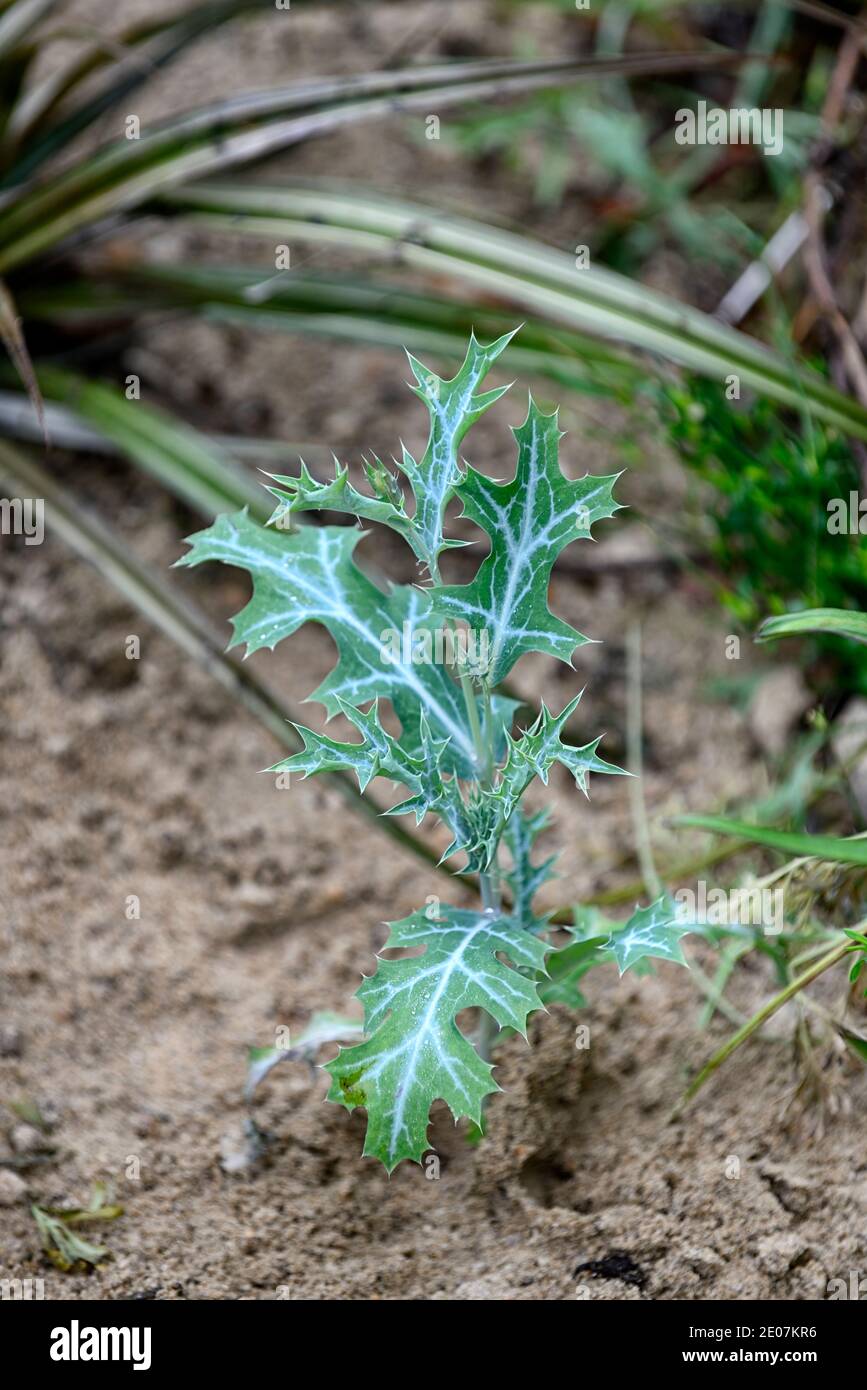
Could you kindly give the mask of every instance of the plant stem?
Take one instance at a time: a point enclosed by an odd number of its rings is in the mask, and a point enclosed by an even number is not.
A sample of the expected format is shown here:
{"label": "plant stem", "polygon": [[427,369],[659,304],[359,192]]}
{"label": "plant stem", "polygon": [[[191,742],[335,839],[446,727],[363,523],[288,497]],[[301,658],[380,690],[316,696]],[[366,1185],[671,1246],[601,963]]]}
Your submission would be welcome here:
{"label": "plant stem", "polygon": [[713,1055],[686,1090],[672,1113],[671,1120],[679,1118],[687,1104],[710,1077],[732,1053],[785,1004],[820,975],[837,963],[852,947],[852,940],[847,937],[801,975],[797,977],[769,1001]]}
{"label": "plant stem", "polygon": [[[490,687],[486,683],[483,688],[484,713],[483,760],[485,781],[489,787],[493,787],[495,780],[495,735]],[[497,914],[501,911],[500,878],[497,860],[498,848],[497,844],[489,871],[479,874],[483,905],[486,911]],[[483,1060],[489,1061],[495,1040],[499,1032],[496,1022],[486,1011],[482,1011],[478,1034],[478,1051]]]}
{"label": "plant stem", "polygon": [[627,640],[628,675],[627,680],[627,742],[628,748],[627,765],[632,777],[628,784],[637,854],[645,890],[652,901],[662,894],[662,885],[654,862],[641,778],[643,761],[642,748],[641,628],[637,621],[630,629]]}
{"label": "plant stem", "polygon": [[471,677],[464,669],[459,668],[459,678],[464,700],[480,773],[487,767],[487,751]]}
{"label": "plant stem", "polygon": [[706,1004],[699,1018],[699,1026],[703,1028],[708,1026],[716,1012],[720,1013],[731,1023],[738,1027],[742,1026],[746,1021],[745,1016],[728,1003],[724,995],[724,990],[730,975],[740,955],[749,948],[749,943],[738,940],[735,944],[737,951],[724,952],[714,979],[707,977],[694,960],[690,960],[690,970],[695,981],[706,997]]}
{"label": "plant stem", "polygon": [[[479,782],[491,787],[494,783],[495,767],[494,730],[490,691],[486,684],[484,688],[484,727],[479,715],[478,703],[471,679],[467,672],[461,669],[459,675],[479,768]],[[502,910],[496,852],[490,868],[479,875],[483,909],[495,915]],[[484,1061],[489,1061],[494,1041],[499,1031],[496,1022],[486,1010],[480,1009],[476,1039],[477,1050]]]}

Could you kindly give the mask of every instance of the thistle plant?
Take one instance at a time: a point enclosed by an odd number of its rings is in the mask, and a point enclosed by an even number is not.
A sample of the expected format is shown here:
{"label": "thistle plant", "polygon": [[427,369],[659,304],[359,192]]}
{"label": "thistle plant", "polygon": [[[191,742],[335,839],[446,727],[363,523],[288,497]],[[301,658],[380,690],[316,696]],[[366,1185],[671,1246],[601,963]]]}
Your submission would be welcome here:
{"label": "thistle plant", "polygon": [[[577,1006],[582,975],[597,962],[616,960],[622,971],[649,956],[683,961],[680,939],[691,927],[666,897],[617,926],[592,910],[578,910],[566,944],[555,950],[549,917],[533,912],[537,891],[552,875],[553,858],[535,859],[535,842],[547,823],[545,813],[527,814],[520,802],[534,778],[547,785],[554,764],[563,763],[586,796],[590,775],[621,773],[598,755],[599,738],[577,747],[564,736],[581,695],[555,714],[545,704],[524,730],[514,729],[518,703],[498,690],[522,655],[539,651],[566,663],[587,638],[551,613],[547,603],[550,573],[561,550],[620,509],[612,494],[617,475],[568,478],[560,468],[558,415],[543,413],[531,398],[525,422],[514,431],[518,463],[511,482],[497,482],[463,462],[458,451],[468,430],[509,388],[479,389],[513,333],[483,347],[473,336],[459,373],[445,381],[409,355],[415,391],[430,412],[428,446],[418,462],[404,449],[393,470],[374,457],[365,465],[369,491],[357,490],[336,459],[332,478],[319,483],[305,467],[297,477],[269,475],[277,506],[266,528],[241,511],[190,537],[184,566],[215,559],[250,571],[253,598],[235,619],[233,645],[271,649],[309,620],[325,625],[339,650],[335,669],[310,697],[351,724],[358,736],[345,743],[298,725],[304,749],[268,770],[273,773],[352,771],[363,790],[377,777],[399,785],[405,794],[384,815],[439,816],[451,838],[443,859],[463,855],[465,871],[478,875],[482,903],[472,910],[437,900],[391,926],[386,949],[423,948],[420,954],[382,960],[357,993],[364,1006],[364,1036],[329,1062],[330,1100],[367,1110],[366,1154],[378,1157],[390,1172],[402,1159],[422,1160],[432,1103],[443,1098],[455,1115],[482,1125],[485,1098],[497,1089],[489,1056],[497,1037],[510,1030],[526,1036],[528,1017],[551,999]],[[352,558],[362,532],[353,525],[296,525],[295,513],[325,510],[388,526],[409,544],[420,570],[417,584],[378,587]],[[442,552],[464,543],[444,533],[446,506],[453,497],[489,539],[490,550],[467,585],[441,583]],[[455,1018],[470,1008],[479,1016],[475,1036],[464,1035]],[[386,701],[401,724],[398,737],[382,721]],[[259,1051],[256,1076],[268,1065]]]}

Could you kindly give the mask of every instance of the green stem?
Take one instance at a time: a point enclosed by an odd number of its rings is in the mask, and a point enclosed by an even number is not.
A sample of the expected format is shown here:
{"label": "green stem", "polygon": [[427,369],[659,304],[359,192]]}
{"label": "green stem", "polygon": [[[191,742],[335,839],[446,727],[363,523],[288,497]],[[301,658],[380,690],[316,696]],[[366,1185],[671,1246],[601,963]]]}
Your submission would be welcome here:
{"label": "green stem", "polygon": [[464,669],[459,668],[459,677],[477,760],[479,772],[486,768],[487,760],[487,751],[476,699],[470,676]]}
{"label": "green stem", "polygon": [[[491,715],[490,693],[485,691],[485,729],[480,721],[477,701],[470,677],[463,670],[459,675],[472,733],[480,775],[478,781],[489,787],[493,786],[494,774],[493,721]],[[501,904],[499,886],[499,876],[495,860],[491,868],[479,875],[482,899],[485,910],[499,912]]]}
{"label": "green stem", "polygon": [[688,1103],[716,1070],[724,1063],[731,1054],[792,998],[820,975],[837,963],[852,947],[852,940],[847,937],[801,975],[797,977],[769,1001],[722,1046],[705,1065],[687,1089],[672,1114],[672,1120],[678,1119]]}
{"label": "green stem", "polygon": [[642,776],[643,765],[642,730],[641,627],[637,621],[630,629],[627,640],[628,675],[627,682],[627,743],[628,747],[627,766],[632,775],[628,788],[631,806],[637,856],[645,889],[651,900],[658,898],[662,891],[662,886],[654,861],[643,791]]}
{"label": "green stem", "polygon": [[[486,683],[483,688],[484,711],[483,760],[485,781],[489,787],[493,787],[495,780],[495,734],[490,687]],[[486,911],[497,914],[501,911],[500,877],[497,859],[499,841],[490,868],[479,876],[483,905]],[[486,1061],[490,1060],[493,1046],[499,1032],[498,1026],[489,1013],[482,1011],[478,1036],[478,1048],[480,1056]]]}
{"label": "green stem", "polygon": [[[493,787],[495,771],[494,727],[489,687],[484,686],[484,727],[479,715],[478,703],[471,678],[462,668],[459,675],[470,727],[473,738],[479,772],[479,782]],[[486,912],[499,913],[501,909],[499,878],[495,855],[491,868],[479,874],[482,903]],[[495,1021],[487,1011],[481,1009],[476,1038],[477,1049],[482,1059],[489,1062],[494,1042],[499,1031]]]}
{"label": "green stem", "polygon": [[[457,670],[474,747],[478,782],[493,786],[495,760],[494,735],[490,691],[484,686],[485,714],[484,728],[480,718],[477,698],[470,675],[458,659]],[[484,910],[493,913],[500,913],[501,903],[498,872],[495,861],[492,869],[479,873],[479,886]],[[498,1030],[495,1022],[485,1010],[481,1010],[477,1035],[477,1048],[484,1059],[489,1060],[493,1042]],[[436,559],[428,559],[428,567],[434,586],[440,583],[439,567]],[[448,625],[456,633],[456,626],[450,621]]]}
{"label": "green stem", "polygon": [[[699,1021],[699,1027],[706,1027],[712,1020],[715,1013],[719,1012],[736,1027],[742,1026],[746,1021],[745,1016],[727,1002],[724,996],[724,989],[738,956],[728,959],[723,959],[714,978],[708,978],[694,960],[690,960],[690,969],[693,979],[705,996],[707,1002]],[[749,947],[749,943],[737,942],[739,954]]]}

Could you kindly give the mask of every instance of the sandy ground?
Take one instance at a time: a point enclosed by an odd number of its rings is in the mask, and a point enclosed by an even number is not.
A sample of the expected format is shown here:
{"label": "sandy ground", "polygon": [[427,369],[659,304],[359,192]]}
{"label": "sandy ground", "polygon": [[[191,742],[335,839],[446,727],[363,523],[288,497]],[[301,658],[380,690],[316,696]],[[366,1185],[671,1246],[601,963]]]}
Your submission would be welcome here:
{"label": "sandy ground", "polygon": [[[240,1148],[244,1046],[270,1040],[279,1024],[297,1030],[314,1007],[344,1008],[384,935],[381,918],[406,914],[438,887],[438,879],[357,820],[346,823],[337,794],[312,783],[281,792],[257,772],[275,751],[266,734],[107,592],[98,578],[49,539],[43,547],[3,554],[2,703],[3,1022],[15,1031],[15,1054],[0,1061],[3,1096],[35,1098],[52,1124],[53,1160],[23,1170],[32,1195],[47,1203],[81,1202],[97,1177],[112,1183],[127,1214],[105,1231],[113,1257],[89,1277],[47,1272],[25,1206],[4,1210],[4,1269],[46,1278],[49,1296],[196,1298],[822,1298],[828,1279],[863,1266],[867,1177],[861,1121],[841,1119],[821,1141],[779,1123],[796,1078],[786,1032],[740,1053],[683,1123],[666,1121],[687,1073],[726,1029],[696,1032],[699,997],[686,971],[664,966],[654,979],[618,981],[607,967],[588,982],[589,1008],[579,1021],[559,1008],[534,1020],[530,1050],[516,1038],[502,1049],[501,1094],[490,1105],[490,1138],[472,1149],[446,1114],[435,1114],[431,1138],[442,1160],[438,1180],[411,1165],[391,1176],[360,1156],[362,1119],[322,1103],[324,1078],[284,1065],[266,1084],[256,1118],[273,1139],[259,1168],[229,1176],[219,1158]],[[650,776],[651,813],[701,803],[721,783],[722,731],[727,775],[750,781],[750,746],[735,716],[701,698],[700,675],[718,649],[713,618],[671,587],[656,603],[648,700],[648,737],[668,771]],[[621,784],[600,788],[591,806],[560,782],[551,845],[563,849],[564,878],[552,885],[552,903],[618,881],[610,866],[631,839]],[[85,481],[154,559],[170,560],[178,548],[178,517],[149,487],[94,472]],[[259,665],[276,687],[295,696],[316,681],[329,661],[328,639],[313,631]],[[223,572],[192,580],[204,601],[224,615],[236,607],[242,586]],[[743,970],[733,996],[745,1008],[771,986],[758,966]],[[616,726],[622,711],[616,687],[597,699]],[[131,631],[143,639],[138,663],[122,654]],[[590,1025],[590,1049],[576,1049],[577,1021]],[[126,920],[129,894],[141,902],[141,920]],[[12,1115],[1,1151],[15,1152]],[[590,1262],[616,1279],[575,1271]]]}
{"label": "sandy ground", "polygon": [[[664,965],[652,979],[619,981],[609,967],[590,978],[580,1019],[555,1008],[501,1049],[488,1138],[475,1147],[436,1109],[430,1133],[440,1170],[404,1166],[391,1177],[360,1155],[364,1117],[323,1103],[324,1076],[284,1065],[263,1086],[255,1117],[270,1139],[257,1166],[229,1174],[220,1162],[242,1147],[244,1048],[270,1042],[281,1024],[296,1031],[315,1008],[345,1009],[385,935],[382,919],[404,915],[442,887],[440,878],[345,810],[337,794],[313,782],[282,792],[257,772],[276,755],[269,737],[49,535],[41,548],[0,542],[0,947],[0,1099],[36,1101],[51,1125],[49,1155],[32,1154],[12,1111],[0,1112],[0,1154],[40,1203],[81,1203],[97,1178],[111,1183],[126,1214],[101,1232],[113,1255],[89,1275],[61,1275],[46,1264],[25,1202],[0,1210],[0,1266],[5,1277],[44,1277],[51,1298],[823,1299],[829,1280],[866,1267],[867,1170],[863,1142],[864,1074],[828,1063],[853,1104],[823,1135],[783,1114],[797,1080],[789,1019],[737,1055],[678,1125],[667,1119],[688,1075],[731,1026],[697,1029],[701,997],[688,972]],[[587,680],[582,720],[588,738],[605,727],[609,758],[623,757],[625,631],[636,616],[644,623],[647,742],[645,791],[655,847],[662,863],[697,845],[665,825],[674,812],[714,808],[767,789],[768,774],[737,708],[710,698],[707,681],[732,674],[723,652],[728,623],[695,583],[653,563],[626,571],[608,559],[647,541],[625,521],[591,577],[557,577],[551,606],[605,644],[578,652],[576,674],[539,659],[518,670],[521,691],[562,703]],[[327,442],[349,458],[419,440],[423,419],[396,354],[352,351],[209,326],[168,325],[141,333],[137,346],[150,399],[172,404],[208,427]],[[566,780],[553,779],[550,849],[560,849],[562,877],[550,887],[549,904],[572,901],[636,876],[624,784],[611,778],[587,804]],[[67,461],[79,493],[159,568],[175,560],[198,520],[120,465]],[[422,190],[416,145],[406,132],[356,132],[284,157],[284,168],[366,174],[382,186],[471,197],[458,163],[446,154]],[[237,85],[264,86],[286,77],[287,53],[258,19],[232,51],[215,38],[165,78],[155,109],[206,99],[230,69]],[[395,22],[378,13],[350,35],[329,15],[300,17],[291,70],[372,66]],[[254,667],[286,699],[298,704],[330,668],[332,644],[320,630],[307,630]],[[564,464],[573,473],[607,468],[618,419],[574,403],[565,412]],[[678,480],[665,460],[651,455],[623,480],[622,497],[643,517],[678,503]],[[245,600],[245,577],[211,568],[175,577],[222,624]],[[523,403],[510,397],[474,431],[470,460],[501,472],[503,425],[519,421]],[[526,191],[491,170],[471,193],[480,211],[526,212]],[[731,996],[741,1010],[757,1006],[774,984],[758,961],[740,969]],[[429,55],[481,42],[468,5],[429,44]],[[502,45],[486,34],[482,52],[510,52],[517,35],[504,28]],[[388,548],[377,557],[396,578],[411,577]],[[576,1048],[576,1023],[590,1025],[590,1048]],[[124,656],[129,635],[141,637],[140,660]],[[126,917],[131,894],[141,902],[140,920]],[[556,218],[537,226],[557,240]],[[408,27],[426,7],[406,6]]]}

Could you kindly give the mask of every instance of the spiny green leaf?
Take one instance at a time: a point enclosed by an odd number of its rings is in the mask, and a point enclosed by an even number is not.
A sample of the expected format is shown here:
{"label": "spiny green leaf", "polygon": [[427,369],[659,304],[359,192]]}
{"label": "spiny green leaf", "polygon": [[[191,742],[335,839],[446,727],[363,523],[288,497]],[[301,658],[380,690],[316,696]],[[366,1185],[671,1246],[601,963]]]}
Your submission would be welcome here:
{"label": "spiny green leaf", "polygon": [[340,743],[304,726],[295,725],[304,740],[305,750],[267,769],[272,772],[302,772],[306,775],[334,771],[354,771],[363,792],[374,776],[382,776],[408,787],[411,796],[383,813],[392,816],[414,813],[418,825],[428,813],[435,813],[451,828],[454,839],[442,856],[441,862],[462,851],[468,855],[467,869],[472,872],[487,869],[496,850],[497,815],[493,806],[471,783],[465,792],[457,778],[449,773],[443,763],[449,741],[435,738],[422,714],[419,757],[412,757],[381,725],[376,704],[365,714],[340,701],[340,708],[364,736],[361,743]]}
{"label": "spiny green leaf", "polygon": [[[426,1148],[430,1107],[436,1099],[445,1099],[456,1119],[465,1116],[480,1125],[484,1096],[498,1089],[492,1078],[492,1066],[482,1059],[454,1022],[459,1011],[471,1007],[483,1008],[503,1028],[509,1027],[525,1035],[528,1015],[541,1006],[535,983],[519,970],[543,971],[547,945],[497,915],[443,907],[432,920],[423,910],[391,926],[386,949],[424,947],[424,954],[397,960],[380,960],[376,974],[365,980],[358,993],[365,1006],[366,1042],[342,1051],[326,1068],[333,1079],[328,1098],[351,1108],[365,1106],[368,1120],[364,1154],[378,1157],[390,1172],[403,1159],[420,1160]],[[517,969],[503,963],[498,955],[504,954]]]}
{"label": "spiny green leaf", "polygon": [[596,965],[601,963],[605,958],[600,952],[598,943],[587,943],[577,942],[553,952],[549,959],[549,978],[540,984],[539,993],[544,1005],[559,1003],[572,1010],[578,1010],[586,1007],[587,1002],[581,988],[584,976]]}
{"label": "spiny green leaf", "polygon": [[441,863],[460,852],[467,854],[467,872],[486,872],[496,853],[500,823],[500,812],[495,798],[471,779],[465,789],[456,777],[446,775],[444,760],[447,744],[434,738],[425,720],[421,728],[421,750],[419,759],[414,760],[410,775],[402,779],[409,786],[415,776],[414,795],[385,813],[391,815],[415,814],[417,825],[429,812],[438,815],[451,831],[453,839],[441,857]]}
{"label": "spiny green leaf", "polygon": [[618,965],[621,975],[646,958],[658,958],[687,965],[680,944],[682,936],[694,932],[702,933],[704,928],[691,919],[682,908],[664,894],[656,902],[645,908],[637,908],[626,923],[613,928],[603,948],[611,952]]}
{"label": "spiny green leaf", "polygon": [[582,979],[594,966],[614,960],[613,954],[606,946],[614,925],[597,906],[576,905],[573,909],[573,922],[565,928],[571,939],[567,945],[552,951],[547,961],[548,979],[541,982],[539,992],[544,1004],[558,1002],[574,1010],[586,1007],[586,1000],[581,990]]}
{"label": "spiny green leaf", "polygon": [[305,776],[332,771],[353,771],[357,776],[360,790],[364,791],[374,776],[383,776],[419,790],[424,766],[423,761],[411,757],[381,725],[377,701],[366,713],[356,709],[343,700],[339,700],[340,711],[364,735],[361,743],[338,742],[314,730],[298,724],[294,726],[304,741],[304,750],[270,767],[268,772],[302,772]]}
{"label": "spiny green leaf", "polygon": [[467,871],[484,873],[488,871],[495,858],[502,829],[500,810],[496,798],[475,783],[470,783],[467,792],[462,796],[460,786],[454,778],[446,782],[444,799],[435,808],[452,832],[454,839],[443,855],[443,861],[461,850],[467,854]]}
{"label": "spiny green leaf", "polygon": [[[591,772],[620,774],[622,770],[598,757],[596,751],[600,738],[579,749],[562,743],[559,736],[581,698],[580,694],[559,716],[552,716],[543,703],[540,714],[529,731],[516,740],[506,732],[507,758],[493,786],[478,785],[460,802],[455,801],[453,788],[449,788],[442,805],[435,808],[451,824],[456,838],[447,855],[459,848],[468,850],[471,870],[486,872],[495,859],[497,847],[512,820],[524,792],[536,775],[546,784],[551,766],[558,760],[568,767],[581,789],[587,794],[587,778]],[[540,882],[550,875],[544,871]],[[525,903],[520,911],[529,910]]]}
{"label": "spiny green leaf", "polygon": [[540,650],[570,664],[574,649],[589,640],[550,613],[546,599],[551,572],[559,552],[573,540],[589,538],[592,522],[612,516],[620,507],[611,496],[617,475],[567,480],[558,463],[559,430],[556,414],[544,415],[531,399],[526,420],[514,433],[519,448],[515,478],[503,485],[470,468],[455,492],[463,502],[464,513],[490,535],[491,549],[471,584],[437,587],[431,592],[436,613],[464,621],[475,634],[485,633],[488,658],[487,681],[492,687],[503,680],[523,653]]}
{"label": "spiny green leaf", "polygon": [[444,798],[444,783],[443,760],[447,747],[447,740],[438,739],[432,732],[426,719],[422,718],[420,726],[420,737],[419,756],[413,759],[411,773],[403,778],[404,784],[412,789],[413,795],[388,810],[383,814],[394,815],[415,814],[416,824],[421,824],[426,814]]}
{"label": "spiny green leaf", "polygon": [[[366,496],[353,487],[349,481],[349,468],[341,465],[334,457],[334,477],[323,483],[317,482],[303,462],[299,476],[269,474],[276,485],[268,488],[281,504],[271,521],[278,521],[285,515],[308,510],[328,510],[350,514],[364,520],[370,520],[389,526],[412,544],[414,537],[412,521],[406,514],[402,496],[397,493],[390,496]],[[378,484],[383,490],[388,486],[374,469]]]}
{"label": "spiny green leaf", "polygon": [[428,443],[421,460],[417,463],[404,447],[399,466],[409,481],[415,497],[416,508],[412,523],[414,550],[435,575],[439,555],[443,548],[461,543],[444,539],[442,528],[445,508],[463,474],[456,452],[470,427],[509,387],[503,387],[476,395],[477,388],[493,363],[505,349],[517,330],[513,330],[486,346],[480,345],[472,333],[465,359],[457,374],[449,380],[443,380],[408,353],[409,364],[418,385],[413,389],[429,410],[431,422]]}
{"label": "spiny green leaf", "polygon": [[622,769],[601,759],[596,752],[602,735],[581,748],[562,742],[561,735],[581,700],[582,691],[555,717],[541,701],[539,714],[531,727],[517,738],[507,734],[508,755],[502,774],[502,794],[514,805],[535,776],[547,785],[550,769],[558,761],[568,768],[579,788],[588,796],[588,780],[590,773],[614,775],[629,775]]}
{"label": "spiny green leaf", "polygon": [[587,1000],[581,989],[581,984],[585,975],[599,962],[596,948],[577,945],[566,947],[561,951],[552,953],[550,978],[540,985],[539,992],[543,1005],[559,1003],[572,1011],[587,1008]]}
{"label": "spiny green leaf", "polygon": [[[443,779],[442,757],[432,747],[421,756],[427,767],[425,794],[395,808],[391,814],[417,810],[417,821],[425,811],[435,811],[451,828],[455,838],[444,855],[444,859],[461,850],[467,852],[469,871],[486,872],[494,861],[498,845],[512,820],[524,791],[536,775],[546,784],[554,761],[561,761],[570,771],[587,796],[587,780],[591,772],[622,775],[622,770],[598,757],[596,751],[600,738],[580,748],[562,743],[559,737],[581,698],[580,693],[558,716],[552,716],[543,702],[539,715],[530,730],[517,739],[505,732],[507,758],[493,786],[474,783],[463,793],[456,778]],[[549,876],[545,864],[536,885]]]}
{"label": "spiny green leaf", "polygon": [[496,799],[482,793],[472,781],[465,790],[444,761],[449,742],[434,737],[423,714],[421,719],[419,756],[412,756],[382,727],[376,703],[365,713],[339,700],[340,710],[364,736],[360,743],[339,742],[299,724],[294,725],[304,741],[304,750],[270,767],[268,772],[301,772],[304,776],[336,771],[354,771],[363,792],[374,777],[381,776],[404,785],[412,795],[384,813],[391,816],[414,814],[418,825],[428,813],[437,814],[451,830],[454,838],[442,857],[441,862],[462,851],[468,855],[468,872],[487,870],[495,853],[499,828],[499,813]]}
{"label": "spiny green leaf", "polygon": [[367,497],[349,484],[348,470],[335,459],[335,476],[322,485],[303,467],[299,477],[273,476],[279,486],[270,488],[287,513],[303,510],[336,510],[387,525],[405,538],[419,560],[436,576],[439,555],[443,549],[462,543],[444,538],[442,529],[445,508],[463,474],[458,459],[458,449],[469,428],[508,388],[504,387],[476,395],[477,388],[493,363],[500,356],[517,330],[511,331],[485,347],[472,334],[462,367],[452,379],[443,380],[408,353],[408,360],[418,386],[412,388],[428,408],[431,420],[428,443],[419,463],[405,449],[396,465],[409,480],[415,500],[415,513],[409,518],[397,479],[377,458],[366,464],[367,475],[376,495]]}
{"label": "spiny green leaf", "polygon": [[[435,811],[450,825],[455,838],[443,858],[463,849],[467,854],[469,871],[486,872],[494,861],[499,843],[514,815],[524,792],[535,776],[547,783],[550,767],[558,760],[568,767],[581,789],[587,794],[587,778],[591,772],[621,774],[622,770],[596,756],[599,738],[581,748],[563,744],[558,737],[580,700],[580,695],[558,716],[552,716],[544,704],[531,730],[516,740],[506,733],[507,759],[493,786],[475,783],[463,794],[455,778],[437,783],[440,792],[427,794],[426,809]],[[401,814],[411,803],[404,803],[395,810]],[[432,766],[431,777],[440,777],[439,769]]]}
{"label": "spiny green leaf", "polygon": [[403,726],[403,743],[411,752],[419,747],[421,713],[437,736],[449,740],[451,756],[469,768],[475,764],[475,753],[459,688],[443,667],[431,662],[389,659],[388,634],[430,634],[429,598],[419,588],[396,585],[385,595],[353,564],[352,555],[361,534],[354,528],[333,527],[307,528],[295,535],[257,526],[244,511],[233,516],[220,516],[212,526],[188,538],[191,550],[177,564],[194,566],[211,559],[249,570],[254,587],[252,600],[233,621],[234,637],[231,646],[246,642],[248,654],[263,648],[273,648],[307,621],[322,622],[338,646],[339,664],[310,698],[323,702],[330,716],[340,712],[341,700],[355,707],[377,698],[389,698]]}

